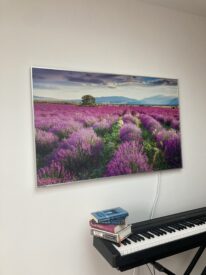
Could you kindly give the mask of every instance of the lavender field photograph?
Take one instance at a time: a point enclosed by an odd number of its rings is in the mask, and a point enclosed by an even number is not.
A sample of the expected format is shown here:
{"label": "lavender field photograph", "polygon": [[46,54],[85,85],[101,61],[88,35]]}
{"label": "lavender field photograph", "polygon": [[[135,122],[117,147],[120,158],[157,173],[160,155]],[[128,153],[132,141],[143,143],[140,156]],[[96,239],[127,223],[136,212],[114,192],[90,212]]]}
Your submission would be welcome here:
{"label": "lavender field photograph", "polygon": [[51,69],[32,68],[32,78],[35,136],[37,185],[42,186],[98,178],[133,174],[178,168],[182,168],[178,87],[178,81],[174,79],[100,73],[81,72]]}

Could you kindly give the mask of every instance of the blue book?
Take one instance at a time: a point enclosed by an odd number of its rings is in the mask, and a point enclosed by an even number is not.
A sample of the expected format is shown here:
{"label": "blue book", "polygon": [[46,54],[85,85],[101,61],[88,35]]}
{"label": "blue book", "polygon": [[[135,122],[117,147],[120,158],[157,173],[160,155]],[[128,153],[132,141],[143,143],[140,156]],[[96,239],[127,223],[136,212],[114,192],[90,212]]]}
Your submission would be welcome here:
{"label": "blue book", "polygon": [[116,208],[108,209],[100,211],[94,212],[91,213],[92,217],[91,218],[96,221],[94,222],[101,223],[107,223],[122,224],[127,216],[129,215],[128,212],[120,207],[118,207]]}

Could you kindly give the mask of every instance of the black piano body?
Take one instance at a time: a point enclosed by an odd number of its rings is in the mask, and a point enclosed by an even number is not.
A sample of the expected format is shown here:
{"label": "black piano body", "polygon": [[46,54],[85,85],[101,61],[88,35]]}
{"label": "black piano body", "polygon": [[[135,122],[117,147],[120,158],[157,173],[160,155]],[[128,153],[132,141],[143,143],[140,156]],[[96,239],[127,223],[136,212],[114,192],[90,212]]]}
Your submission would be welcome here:
{"label": "black piano body", "polygon": [[[139,251],[126,255],[121,255],[112,242],[100,238],[94,237],[93,240],[93,245],[111,265],[112,267],[116,268],[121,271],[123,271],[139,266],[167,257],[180,253],[193,248],[206,245],[206,229],[205,232],[200,233],[180,239],[173,241],[168,240],[166,243],[153,247]],[[198,221],[201,220],[206,226],[206,207],[197,209],[167,216],[153,219],[132,224],[132,234],[141,234],[141,232],[147,232],[153,229],[157,228],[161,228],[166,226],[170,226],[174,224],[189,223],[194,223],[195,227],[198,227]]]}

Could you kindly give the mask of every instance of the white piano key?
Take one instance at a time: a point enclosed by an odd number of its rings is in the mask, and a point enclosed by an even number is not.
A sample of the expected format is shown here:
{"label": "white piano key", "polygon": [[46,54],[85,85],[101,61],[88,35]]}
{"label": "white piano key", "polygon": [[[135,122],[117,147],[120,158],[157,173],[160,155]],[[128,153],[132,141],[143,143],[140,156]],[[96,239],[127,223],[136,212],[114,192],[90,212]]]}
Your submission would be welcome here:
{"label": "white piano key", "polygon": [[[114,246],[119,252],[122,256],[141,251],[150,248],[160,245],[164,244],[177,240],[181,239],[198,234],[206,231],[206,224],[201,224],[203,225],[196,225],[193,227],[180,230],[176,230],[175,232],[169,233],[165,231],[166,233],[165,235],[157,236],[152,233],[148,231],[148,232],[154,236],[154,238],[148,239],[146,237],[142,236],[146,240],[134,242],[130,239],[131,244],[123,245],[119,247]],[[137,234],[140,235],[142,234]]]}

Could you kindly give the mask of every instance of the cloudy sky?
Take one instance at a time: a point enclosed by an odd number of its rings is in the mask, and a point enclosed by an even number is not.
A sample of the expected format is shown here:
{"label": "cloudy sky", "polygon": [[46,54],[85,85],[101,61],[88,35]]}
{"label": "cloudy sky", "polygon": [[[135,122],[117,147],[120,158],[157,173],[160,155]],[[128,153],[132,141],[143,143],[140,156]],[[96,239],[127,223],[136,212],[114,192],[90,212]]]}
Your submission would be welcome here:
{"label": "cloudy sky", "polygon": [[159,95],[161,96],[178,97],[178,87],[177,80],[173,79],[168,79],[149,77],[110,74],[96,73],[79,72],[38,68],[32,68],[33,91],[33,95],[39,97],[48,97],[58,99],[63,99],[67,100],[80,99],[84,94],[89,94],[95,97],[116,96],[122,96],[139,100]]}

